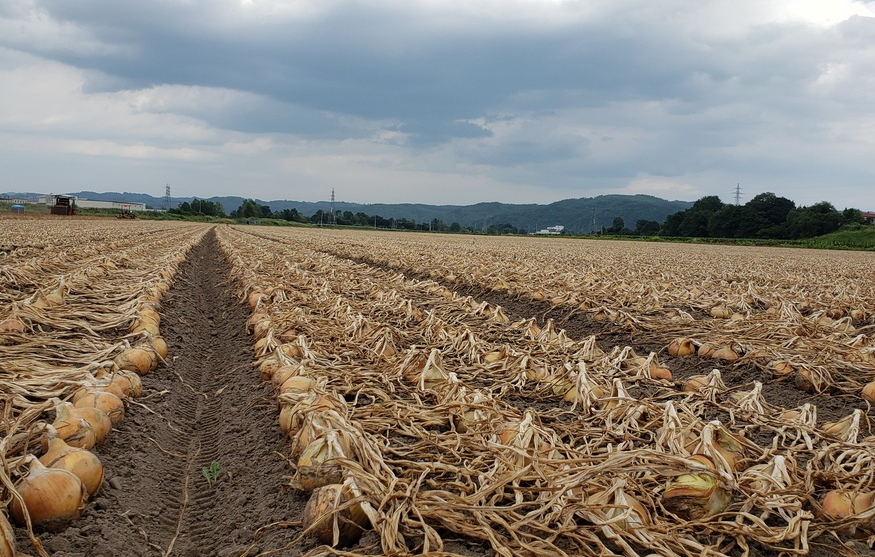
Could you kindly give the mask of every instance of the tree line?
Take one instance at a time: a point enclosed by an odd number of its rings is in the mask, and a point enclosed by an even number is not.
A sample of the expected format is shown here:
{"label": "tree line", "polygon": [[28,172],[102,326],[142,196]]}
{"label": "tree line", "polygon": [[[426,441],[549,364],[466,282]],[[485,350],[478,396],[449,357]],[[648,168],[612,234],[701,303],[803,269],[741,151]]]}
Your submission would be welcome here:
{"label": "tree line", "polygon": [[510,224],[496,224],[478,229],[460,225],[457,221],[449,224],[437,218],[424,222],[417,222],[413,219],[401,218],[386,218],[379,215],[369,215],[363,212],[338,211],[333,215],[328,211],[319,210],[311,216],[306,216],[294,208],[274,211],[267,205],[262,205],[251,199],[247,199],[236,209],[227,214],[220,203],[205,200],[195,199],[191,202],[183,202],[177,207],[169,210],[170,213],[184,215],[201,215],[217,217],[228,217],[236,219],[274,219],[308,224],[350,226],[417,231],[428,231],[454,233],[484,233],[492,235],[511,234],[524,234],[526,230],[522,230]]}
{"label": "tree line", "polygon": [[793,201],[770,192],[758,195],[743,205],[724,204],[717,196],[707,196],[698,200],[688,209],[669,215],[661,226],[655,221],[637,221],[635,230],[628,229],[621,218],[615,218],[612,226],[603,228],[601,233],[611,235],[633,234],[684,237],[717,238],[796,239],[810,238],[834,232],[845,225],[864,224],[864,219],[859,209],[849,208],[840,212],[831,204],[824,201],[808,206],[797,207]]}
{"label": "tree line", "polygon": [[[826,201],[809,206],[797,207],[793,201],[770,192],[758,195],[743,205],[725,204],[716,196],[706,196],[698,200],[688,209],[669,215],[663,224],[653,220],[637,220],[634,228],[627,227],[621,216],[614,218],[611,226],[600,229],[602,235],[627,235],[681,237],[723,238],[796,239],[810,238],[834,232],[845,225],[863,224],[865,220],[859,209],[849,208],[840,212]],[[294,208],[276,211],[251,199],[246,199],[239,208],[226,215],[221,203],[205,200],[195,199],[191,202],[184,202],[169,212],[184,215],[201,215],[242,219],[273,219],[317,225],[334,225],[417,231],[498,235],[509,234],[525,234],[526,230],[507,223],[489,225],[482,228],[463,226],[456,222],[449,224],[437,218],[424,222],[403,218],[390,218],[358,212],[344,211],[331,212],[320,210],[310,216],[304,215]]]}

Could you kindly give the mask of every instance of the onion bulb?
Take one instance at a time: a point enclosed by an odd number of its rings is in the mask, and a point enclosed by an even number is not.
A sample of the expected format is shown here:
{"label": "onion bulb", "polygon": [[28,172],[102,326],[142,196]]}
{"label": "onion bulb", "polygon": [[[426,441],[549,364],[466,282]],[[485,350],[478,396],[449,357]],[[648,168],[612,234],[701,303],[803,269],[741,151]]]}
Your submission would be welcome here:
{"label": "onion bulb", "polygon": [[142,395],[142,381],[137,373],[123,370],[113,374],[111,381],[111,383],[118,386],[124,396],[127,396],[135,398]]}
{"label": "onion bulb", "polygon": [[[837,490],[832,490],[825,495],[821,504],[822,512],[818,514],[823,518],[839,521],[849,517],[869,511],[875,506],[875,492],[863,493],[855,493]],[[875,526],[875,519],[870,517],[866,522],[853,524],[847,529],[848,533],[856,534],[857,525],[870,532]],[[860,537],[865,537],[865,533]]]}
{"label": "onion bulb", "polygon": [[142,375],[148,372],[152,369],[153,359],[147,350],[140,348],[128,348],[116,357],[114,361],[118,368],[122,370],[134,371]]}
{"label": "onion bulb", "polygon": [[335,547],[342,547],[350,545],[358,541],[363,531],[371,525],[359,503],[349,503],[352,499],[352,495],[345,486],[338,484],[330,484],[315,489],[305,506],[302,517],[302,524],[306,531],[318,539],[321,543]]}
{"label": "onion bulb", "polygon": [[88,450],[70,446],[59,437],[54,437],[47,442],[47,450],[38,460],[46,467],[66,470],[77,476],[85,487],[89,497],[97,492],[103,480],[104,474],[103,466],[98,457]]}
{"label": "onion bulb", "polygon": [[121,424],[124,418],[124,404],[120,398],[114,394],[109,392],[94,390],[89,391],[77,397],[73,404],[77,408],[96,408],[104,412],[109,418],[113,426]]}
{"label": "onion bulb", "polygon": [[264,375],[260,378],[265,381],[271,381],[274,387],[278,389],[286,380],[293,376],[299,375],[301,367],[298,363],[294,365],[289,365],[283,366],[273,371],[271,375]]}
{"label": "onion bulb", "polygon": [[727,507],[731,499],[731,493],[715,477],[705,474],[682,474],[669,483],[662,496],[663,505],[669,511],[686,520],[694,520],[711,516],[723,512]]}
{"label": "onion bulb", "polygon": [[297,461],[297,471],[295,477],[295,484],[303,490],[310,491],[321,486],[339,482],[343,479],[344,469],[339,459],[347,459],[352,457],[353,450],[345,433],[341,431],[330,430],[306,446]]}
{"label": "onion bulb", "polygon": [[872,381],[863,386],[861,394],[863,398],[868,401],[875,403],[875,381]]}
{"label": "onion bulb", "polygon": [[25,524],[24,511],[26,509],[34,526],[51,531],[56,530],[79,518],[84,510],[87,493],[85,487],[76,475],[65,470],[45,467],[36,458],[32,458],[29,473],[15,487],[22,499],[12,498],[11,510],[12,516],[18,524]]}
{"label": "onion bulb", "polygon": [[0,332],[5,333],[13,333],[22,334],[26,332],[26,327],[24,323],[20,320],[16,318],[9,318],[4,320],[0,321]]}
{"label": "onion bulb", "polygon": [[73,415],[70,411],[72,405],[61,404],[56,407],[56,417],[54,421],[51,425],[58,436],[65,440],[69,445],[86,449],[90,449],[94,447],[97,442],[95,433],[90,423],[77,415]]}
{"label": "onion bulb", "polygon": [[304,376],[291,376],[282,383],[279,388],[279,393],[293,396],[297,395],[302,396],[307,393],[312,391],[316,385],[316,381],[310,377]]}
{"label": "onion bulb", "polygon": [[0,557],[15,557],[16,553],[15,540],[15,535],[11,525],[4,513],[0,512]]}

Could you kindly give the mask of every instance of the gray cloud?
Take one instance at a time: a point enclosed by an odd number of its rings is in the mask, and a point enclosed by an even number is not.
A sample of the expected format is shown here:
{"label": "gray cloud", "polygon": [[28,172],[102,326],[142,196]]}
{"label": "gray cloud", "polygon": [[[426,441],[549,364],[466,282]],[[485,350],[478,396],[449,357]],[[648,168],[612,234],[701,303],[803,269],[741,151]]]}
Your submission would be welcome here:
{"label": "gray cloud", "polygon": [[[687,196],[721,194],[740,180],[804,203],[820,199],[825,181],[841,185],[836,205],[860,205],[874,177],[867,155],[874,147],[875,18],[856,15],[865,5],[844,0],[832,4],[834,24],[820,24],[824,14],[804,14],[792,0],[764,4],[749,0],[729,12],[721,2],[688,3],[631,1],[582,3],[523,0],[499,5],[475,2],[439,5],[415,2],[251,2],[209,0],[118,3],[113,0],[14,0],[0,7],[0,71],[9,70],[1,90],[14,108],[32,115],[28,122],[0,109],[0,129],[16,130],[18,146],[48,141],[40,149],[67,165],[103,163],[112,179],[132,156],[161,182],[163,173],[183,173],[194,190],[199,182],[215,184],[214,168],[224,166],[223,188],[257,178],[265,198],[295,195],[284,188],[291,178],[309,195],[316,185],[342,184],[373,201],[393,201],[399,194],[429,196],[409,190],[410,181],[432,184],[444,178],[477,185],[483,200],[534,201],[553,189],[557,198],[652,187],[658,195],[673,183]],[[44,98],[70,114],[58,115],[28,99]],[[36,78],[59,81],[54,88],[34,83]]]}

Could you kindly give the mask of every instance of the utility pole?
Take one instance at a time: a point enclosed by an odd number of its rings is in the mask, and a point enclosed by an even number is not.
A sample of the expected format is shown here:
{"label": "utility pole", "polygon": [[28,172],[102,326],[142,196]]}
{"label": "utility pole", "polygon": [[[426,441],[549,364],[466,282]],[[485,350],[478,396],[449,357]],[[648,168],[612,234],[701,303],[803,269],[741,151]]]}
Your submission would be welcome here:
{"label": "utility pole", "polygon": [[740,183],[738,183],[734,191],[734,196],[735,204],[737,207],[740,203],[742,192],[740,187]]}

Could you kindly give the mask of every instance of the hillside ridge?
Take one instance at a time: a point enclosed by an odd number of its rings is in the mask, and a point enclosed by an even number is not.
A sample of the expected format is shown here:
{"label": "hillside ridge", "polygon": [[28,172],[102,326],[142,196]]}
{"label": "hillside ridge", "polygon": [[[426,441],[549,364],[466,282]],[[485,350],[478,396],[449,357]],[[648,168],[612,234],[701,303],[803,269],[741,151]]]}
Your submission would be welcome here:
{"label": "hillside ridge", "polygon": [[[692,207],[692,202],[675,200],[671,201],[645,194],[626,195],[622,194],[610,194],[593,197],[571,198],[544,204],[515,204],[496,202],[482,202],[470,205],[437,205],[414,203],[387,204],[383,203],[368,204],[337,201],[333,204],[336,211],[378,215],[385,218],[407,219],[422,223],[438,219],[449,225],[454,222],[466,227],[479,228],[506,223],[528,231],[532,231],[556,225],[563,225],[568,233],[585,233],[611,226],[616,217],[622,218],[627,227],[633,228],[638,220],[652,220],[662,223],[668,215]],[[162,208],[165,198],[134,192],[105,192],[79,191],[68,194],[86,199],[110,201],[140,202],[154,208]],[[330,211],[330,201],[311,202],[288,200],[253,200],[260,205],[267,205],[274,211],[294,209],[306,216],[311,216],[319,211]],[[227,213],[237,209],[246,198],[238,196],[215,196],[201,199],[220,203]],[[36,197],[45,194],[9,192],[1,195],[12,197]],[[172,207],[184,202],[191,203],[194,197],[172,197]]]}

